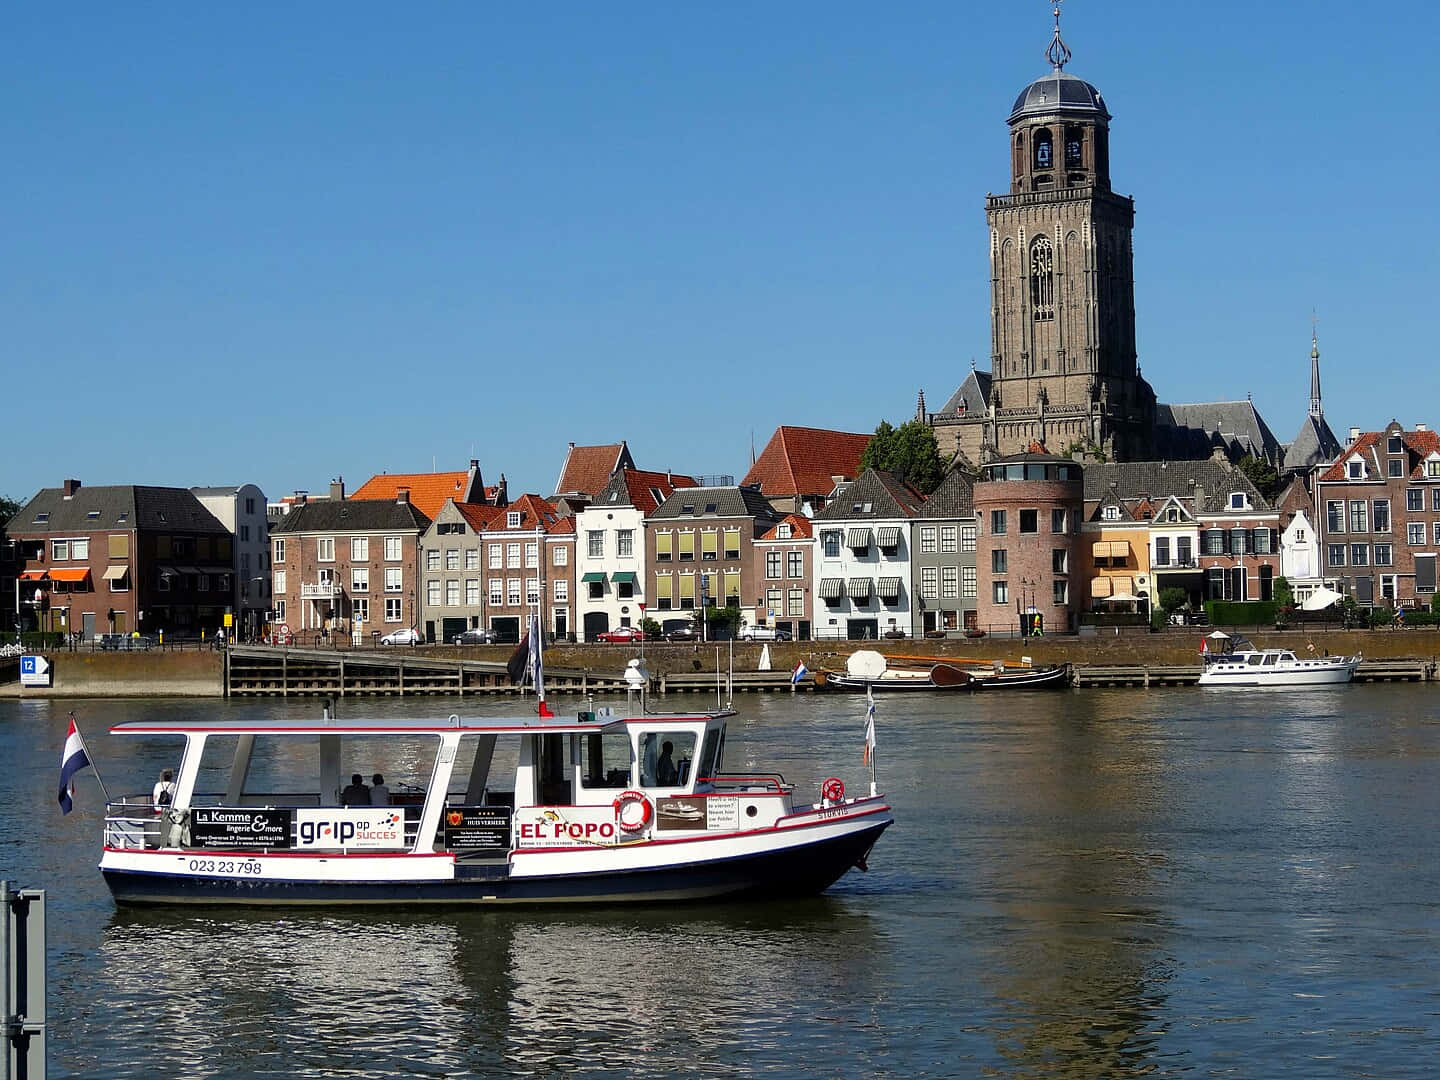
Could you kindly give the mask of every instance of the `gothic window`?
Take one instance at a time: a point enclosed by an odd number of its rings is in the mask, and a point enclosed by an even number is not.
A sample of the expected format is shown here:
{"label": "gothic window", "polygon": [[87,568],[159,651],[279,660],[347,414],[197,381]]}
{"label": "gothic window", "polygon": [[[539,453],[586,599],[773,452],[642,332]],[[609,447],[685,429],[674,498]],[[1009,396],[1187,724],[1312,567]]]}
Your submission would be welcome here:
{"label": "gothic window", "polygon": [[1037,321],[1054,319],[1054,286],[1053,253],[1051,242],[1048,237],[1041,236],[1034,239],[1030,249],[1030,272],[1032,316]]}
{"label": "gothic window", "polygon": [[1065,155],[1065,165],[1067,169],[1077,169],[1082,167],[1083,132],[1081,128],[1073,127],[1066,130],[1064,149]]}
{"label": "gothic window", "polygon": [[1052,166],[1052,149],[1053,145],[1051,131],[1042,127],[1035,132],[1033,145],[1034,149],[1034,168],[1049,170]]}

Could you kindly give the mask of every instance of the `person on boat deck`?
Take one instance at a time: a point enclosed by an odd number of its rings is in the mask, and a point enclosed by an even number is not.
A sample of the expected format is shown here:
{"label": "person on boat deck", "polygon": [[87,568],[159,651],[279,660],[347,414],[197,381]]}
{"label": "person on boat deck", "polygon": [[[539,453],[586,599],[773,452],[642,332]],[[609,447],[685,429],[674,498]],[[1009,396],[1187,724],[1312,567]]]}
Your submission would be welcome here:
{"label": "person on boat deck", "polygon": [[158,812],[160,808],[170,805],[173,801],[175,786],[173,782],[172,770],[166,769],[161,772],[160,778],[154,786],[152,793],[152,801]]}
{"label": "person on boat deck", "polygon": [[364,784],[361,774],[352,774],[351,783],[341,792],[341,806],[371,806],[371,792],[369,787]]}
{"label": "person on boat deck", "polygon": [[667,739],[662,745],[662,752],[657,764],[656,773],[658,785],[675,785],[678,781],[678,771],[673,759],[673,743]]}
{"label": "person on boat deck", "polygon": [[370,801],[372,805],[381,806],[386,806],[390,804],[390,792],[381,773],[375,773],[372,778],[372,785],[370,789]]}

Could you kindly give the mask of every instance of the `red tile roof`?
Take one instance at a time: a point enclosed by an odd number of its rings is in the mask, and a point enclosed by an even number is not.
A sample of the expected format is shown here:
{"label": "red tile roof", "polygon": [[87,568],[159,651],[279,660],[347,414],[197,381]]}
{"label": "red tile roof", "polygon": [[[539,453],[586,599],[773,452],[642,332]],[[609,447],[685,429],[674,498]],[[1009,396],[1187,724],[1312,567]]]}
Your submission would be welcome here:
{"label": "red tile roof", "polygon": [[792,426],[780,426],[776,431],[760,456],[743,479],[742,484],[759,484],[764,495],[771,498],[793,496],[828,495],[834,487],[833,477],[840,476],[847,480],[854,480],[860,474],[860,458],[871,439],[870,435]]}
{"label": "red tile roof", "polygon": [[[1363,454],[1379,445],[1382,439],[1388,436],[1388,431],[1362,433],[1357,439],[1345,448],[1336,460],[1319,478],[1319,482],[1337,482],[1346,480],[1345,461],[1357,454]],[[1407,447],[1421,459],[1408,475],[1412,478],[1419,478],[1425,475],[1424,459],[1432,453],[1440,453],[1440,435],[1431,429],[1399,432]]]}
{"label": "red tile roof", "polygon": [[616,469],[627,464],[633,466],[626,444],[623,440],[620,444],[596,446],[570,446],[555,491],[556,496],[568,494],[583,494],[592,497],[606,485]]}
{"label": "red tile roof", "polygon": [[[539,526],[549,533],[573,531],[573,520],[569,517],[561,517],[553,503],[534,494],[525,494],[510,502],[507,506],[500,508],[490,508],[493,512],[480,519],[485,523],[477,525],[473,520],[472,525],[487,532],[514,531],[531,532]],[[510,513],[520,513],[520,525],[513,528],[507,524]]]}
{"label": "red tile roof", "polygon": [[631,502],[646,518],[660,505],[652,493],[652,489],[660,493],[660,502],[669,497],[676,488],[694,487],[697,483],[693,477],[645,470],[625,469],[623,475]]}
{"label": "red tile roof", "polygon": [[490,529],[495,518],[499,516],[503,524],[504,508],[478,503],[456,503],[455,506],[473,530],[478,533]]}
{"label": "red tile roof", "polygon": [[411,503],[432,521],[448,499],[464,499],[469,475],[466,470],[451,472],[408,474],[381,474],[374,476],[348,497],[357,500],[397,500],[400,487],[409,488]]}
{"label": "red tile roof", "polygon": [[788,523],[791,527],[791,539],[808,539],[814,535],[811,521],[802,514],[789,514],[763,535],[762,540],[778,540],[777,532],[780,526]]}

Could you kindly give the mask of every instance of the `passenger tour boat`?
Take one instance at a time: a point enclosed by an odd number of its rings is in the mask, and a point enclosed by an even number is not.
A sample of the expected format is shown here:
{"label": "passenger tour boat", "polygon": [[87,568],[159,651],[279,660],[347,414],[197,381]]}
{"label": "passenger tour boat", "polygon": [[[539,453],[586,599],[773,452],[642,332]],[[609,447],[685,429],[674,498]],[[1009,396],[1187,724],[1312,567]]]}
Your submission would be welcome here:
{"label": "passenger tour boat", "polygon": [[[821,892],[866,859],[893,817],[871,776],[869,795],[848,797],[840,778],[826,779],[816,801],[801,801],[781,774],[725,771],[725,712],[680,716],[546,715],[504,719],[339,719],[327,713],[310,721],[125,722],[112,728],[112,735],[180,738],[184,744],[168,805],[155,806],[149,794],[109,801],[100,869],[118,904],[387,904],[621,903],[803,895]],[[361,779],[378,772],[415,783],[387,785],[377,776],[374,804],[355,804]]]}

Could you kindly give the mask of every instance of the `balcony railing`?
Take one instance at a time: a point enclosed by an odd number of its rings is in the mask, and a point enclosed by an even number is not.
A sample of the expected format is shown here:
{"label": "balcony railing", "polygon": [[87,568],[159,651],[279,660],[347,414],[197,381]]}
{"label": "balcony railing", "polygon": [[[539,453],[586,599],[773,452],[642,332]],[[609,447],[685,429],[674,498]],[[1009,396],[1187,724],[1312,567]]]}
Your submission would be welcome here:
{"label": "balcony railing", "polygon": [[341,588],[339,584],[334,582],[324,582],[320,583],[301,583],[301,599],[333,599],[341,595]]}

